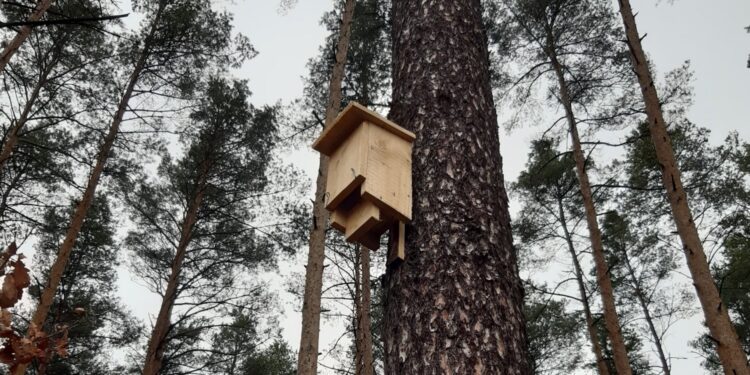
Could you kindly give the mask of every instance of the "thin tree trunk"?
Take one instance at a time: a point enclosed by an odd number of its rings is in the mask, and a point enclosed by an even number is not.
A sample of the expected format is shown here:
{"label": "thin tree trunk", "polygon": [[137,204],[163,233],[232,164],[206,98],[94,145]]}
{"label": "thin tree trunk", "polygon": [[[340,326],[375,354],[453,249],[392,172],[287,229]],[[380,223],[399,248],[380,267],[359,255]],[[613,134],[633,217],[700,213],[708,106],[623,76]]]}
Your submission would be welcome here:
{"label": "thin tree trunk", "polygon": [[[573,147],[573,151],[581,193],[583,200],[590,237],[598,284],[602,300],[605,325],[612,347],[615,367],[619,375],[631,375],[632,373],[615,306],[614,293],[609,272],[609,267],[605,258],[601,235],[589,179],[585,167],[585,157],[582,150],[576,122],[573,112],[571,100],[562,67],[558,60],[553,48],[547,47],[546,52],[557,76],[560,89],[560,96],[569,126]],[[548,46],[550,41],[548,35]]]}
{"label": "thin tree trunk", "polygon": [[[143,51],[135,66],[109,129],[100,148],[96,159],[96,163],[89,178],[84,194],[76,207],[64,240],[60,247],[56,258],[49,272],[49,283],[42,292],[39,303],[33,316],[30,324],[41,328],[47,316],[71,253],[93,200],[100,178],[119,130],[124,115],[136,84],[145,65],[148,54],[150,41],[157,28],[157,22],[163,10],[165,1],[161,0],[153,25],[145,42]],[[21,375],[25,373],[27,364],[20,364],[13,375]]]}
{"label": "thin tree trunk", "polygon": [[748,361],[721,297],[712,277],[704,250],[688,204],[687,196],[682,184],[680,171],[676,161],[661,109],[659,100],[646,55],[642,47],[636,23],[629,0],[619,0],[620,11],[624,24],[634,70],[641,88],[645,104],[651,137],[654,144],[658,162],[662,170],[663,181],[679,235],[683,244],[683,248],[696,292],[704,313],[705,321],[712,339],[717,345],[717,353],[726,375],[750,375]]}
{"label": "thin tree trunk", "polygon": [[587,329],[592,346],[592,350],[595,356],[597,368],[599,375],[609,375],[609,370],[601,348],[600,339],[595,325],[593,316],[591,312],[590,306],[583,277],[583,271],[579,261],[572,241],[572,237],[567,226],[566,218],[563,206],[561,200],[558,200],[558,208],[562,227],[574,267],[574,271],[578,285],[585,316]]}
{"label": "thin tree trunk", "polygon": [[390,117],[398,124],[416,133],[413,155],[413,221],[406,228],[406,261],[389,267],[386,276],[385,327],[385,374],[529,374],[521,282],[511,235],[509,214],[502,170],[497,120],[490,84],[487,40],[482,24],[482,6],[480,0],[464,1],[440,0],[427,2],[396,0],[393,4],[393,97]]}
{"label": "thin tree trunk", "polygon": [[32,91],[19,117],[11,127],[8,132],[6,140],[0,153],[0,176],[4,168],[18,142],[20,132],[25,126],[32,109],[38,98],[42,88],[46,84],[48,76],[52,69],[52,64],[44,69]]}
{"label": "thin tree trunk", "polygon": [[658,353],[664,375],[670,375],[671,373],[669,365],[662,346],[661,338],[657,332],[645,297],[639,281],[631,264],[627,251],[623,248],[623,255],[630,279],[633,285],[638,302],[641,307]]}
{"label": "thin tree trunk", "polygon": [[[305,290],[302,311],[302,326],[300,344],[298,356],[298,374],[303,375],[317,375],[322,283],[325,255],[325,235],[329,217],[329,213],[325,208],[325,195],[329,161],[327,156],[320,154],[319,170],[316,182],[316,191],[313,206],[313,221],[309,241],[309,250],[306,271]],[[341,106],[341,87],[351,32],[351,26],[354,10],[355,0],[346,0],[334,64],[329,85],[329,98],[326,110],[325,127],[329,126],[337,116]]]}
{"label": "thin tree trunk", "polygon": [[[31,33],[33,27],[26,25],[21,27],[13,39],[8,42],[0,55],[0,72],[4,71],[7,64],[15,53],[25,41]],[[27,21],[38,21],[46,12],[53,2],[55,0],[39,0],[35,9],[29,17]]]}
{"label": "thin tree trunk", "polygon": [[359,278],[359,288],[360,299],[356,305],[357,309],[356,313],[358,326],[357,330],[358,336],[357,350],[356,375],[373,375],[374,368],[373,365],[372,340],[370,315],[371,301],[370,276],[370,250],[363,246],[359,246],[361,271]]}
{"label": "thin tree trunk", "polygon": [[361,367],[363,354],[362,347],[361,314],[362,303],[361,284],[362,279],[361,274],[361,262],[362,246],[355,245],[354,264],[354,291],[353,302],[354,312],[352,317],[352,321],[354,334],[354,346],[355,350],[354,365],[354,371],[355,375],[358,375]]}
{"label": "thin tree trunk", "polygon": [[180,237],[172,263],[166,289],[162,301],[158,315],[148,344],[143,371],[143,375],[157,375],[161,369],[164,350],[167,343],[166,339],[171,327],[171,313],[178,294],[179,280],[188,246],[192,238],[193,229],[197,221],[198,212],[203,200],[209,169],[209,160],[204,160],[198,181],[196,185],[196,193],[183,220]]}

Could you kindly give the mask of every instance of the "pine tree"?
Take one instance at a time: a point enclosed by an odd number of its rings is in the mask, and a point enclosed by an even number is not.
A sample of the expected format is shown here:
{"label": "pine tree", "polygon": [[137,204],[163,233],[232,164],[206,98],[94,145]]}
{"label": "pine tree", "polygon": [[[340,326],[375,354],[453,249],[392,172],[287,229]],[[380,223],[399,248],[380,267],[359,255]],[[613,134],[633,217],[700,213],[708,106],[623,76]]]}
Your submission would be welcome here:
{"label": "pine tree", "polygon": [[[187,365],[183,353],[196,355],[203,333],[215,326],[207,321],[209,312],[237,303],[255,292],[241,286],[241,270],[252,271],[260,265],[273,264],[274,252],[279,250],[276,241],[293,248],[294,240],[281,238],[281,231],[271,237],[251,226],[252,218],[259,213],[252,209],[259,202],[258,197],[265,193],[268,180],[266,171],[272,159],[272,150],[276,141],[276,122],[275,107],[256,109],[247,103],[249,93],[245,82],[213,78],[191,116],[190,123],[184,133],[186,152],[183,157],[175,160],[165,153],[159,170],[162,180],[151,183],[143,177],[140,181],[125,183],[122,190],[128,194],[127,201],[138,229],[129,233],[126,245],[137,254],[136,270],[148,281],[151,288],[162,296],[162,303],[150,337],[143,370],[143,374],[158,374],[163,367],[176,368]],[[194,344],[176,344],[182,338],[194,339]]]}
{"label": "pine tree", "polygon": [[677,229],[682,241],[687,262],[699,300],[701,304],[711,336],[716,343],[719,357],[726,374],[734,374],[745,375],[750,374],[750,366],[740,342],[710,271],[706,255],[689,206],[688,197],[683,187],[680,171],[670,139],[659,99],[650,69],[647,57],[641,45],[641,39],[629,0],[619,0],[620,10],[630,51],[633,68],[642,92],[649,124],[649,129],[663,177],[663,186],[666,191]]}
{"label": "pine tree", "polygon": [[605,111],[593,109],[607,106],[598,98],[605,93],[618,92],[624,85],[623,53],[619,50],[616,37],[617,32],[611,10],[606,3],[584,0],[520,0],[511,2],[507,10],[516,25],[516,31],[520,37],[520,44],[529,50],[525,51],[534,66],[520,78],[519,82],[529,79],[532,86],[541,78],[547,78],[550,85],[555,88],[554,100],[562,106],[570,135],[572,149],[592,250],[608,336],[611,342],[618,374],[631,375],[630,363],[621,330],[621,324],[617,314],[614,292],[602,243],[594,194],[587,169],[587,157],[584,153],[579,126],[594,119],[584,119],[576,113],[577,109],[583,109],[583,113]]}
{"label": "pine tree", "polygon": [[[600,339],[590,298],[592,294],[588,289],[578,247],[582,246],[575,241],[576,229],[584,217],[580,209],[581,203],[576,190],[578,185],[575,173],[575,162],[569,152],[558,153],[556,140],[542,138],[533,142],[526,170],[519,175],[517,182],[513,184],[512,189],[522,199],[523,205],[514,228],[520,241],[520,248],[528,265],[532,257],[527,247],[538,247],[545,251],[550,248],[557,248],[557,240],[563,239],[562,247],[566,249],[573,267],[572,272],[576,282],[579,296],[577,300],[581,303],[589,341],[595,360],[595,365],[600,375],[608,375],[609,371],[601,348]],[[528,267],[535,268],[535,264]],[[541,257],[550,256],[545,254]]]}
{"label": "pine tree", "polygon": [[485,373],[528,374],[530,370],[527,359],[521,284],[512,243],[507,202],[503,181],[496,114],[491,90],[487,38],[482,27],[482,7],[479,0],[469,2],[437,1],[426,3],[394,0],[392,9],[393,61],[393,95],[390,119],[417,134],[413,154],[413,220],[406,228],[406,261],[388,270],[386,275],[385,330],[385,373]]}
{"label": "pine tree", "polygon": [[[0,54],[0,72],[4,71],[6,66],[16,52],[26,40],[32,32],[32,26],[28,25],[23,25],[13,38],[8,42],[4,43],[3,51]],[[27,20],[31,22],[40,20],[45,14],[54,1],[52,0],[40,0],[29,16]]]}
{"label": "pine tree", "polygon": [[[298,358],[298,372],[303,375],[313,375],[317,373],[320,320],[321,306],[322,280],[324,268],[326,228],[328,224],[329,214],[324,205],[325,194],[328,169],[328,157],[321,154],[316,182],[315,198],[313,202],[313,211],[312,226],[310,231],[308,257],[302,311],[302,330]],[[336,46],[335,60],[329,82],[324,126],[329,126],[338,114],[341,102],[341,88],[351,32],[351,26],[355,4],[355,0],[346,0],[341,22],[339,39]]]}
{"label": "pine tree", "polygon": [[[120,350],[138,339],[139,326],[124,308],[116,295],[116,268],[120,260],[119,248],[113,239],[115,232],[112,212],[104,195],[97,195],[89,214],[83,224],[80,237],[70,262],[62,277],[60,285],[43,328],[45,332],[56,332],[58,327],[66,327],[68,356],[64,358],[55,355],[49,347],[46,362],[38,362],[30,369],[35,374],[108,374],[121,370],[114,365],[110,355],[116,350]],[[66,221],[73,204],[65,210],[49,209],[44,218],[44,224],[40,229],[39,242],[33,263],[43,270],[53,261],[59,242],[65,232]],[[38,284],[31,288],[31,296],[37,301],[40,297],[39,293],[46,282],[47,274],[36,278]]]}
{"label": "pine tree", "polygon": [[[134,3],[134,9],[144,12],[147,20],[143,30],[127,40],[121,49],[124,62],[128,65],[132,64],[132,70],[122,92],[111,122],[98,150],[95,164],[92,169],[83,194],[72,216],[68,230],[50,270],[49,283],[42,293],[39,303],[31,321],[38,326],[45,321],[61,278],[81,229],[82,224],[92,203],[95,193],[120,130],[126,112],[131,111],[137,116],[140,108],[130,109],[129,102],[133,96],[146,96],[166,98],[185,98],[190,96],[201,81],[203,72],[210,66],[227,67],[237,63],[250,55],[252,50],[244,38],[233,44],[231,38],[231,16],[213,11],[210,4],[199,1],[185,1],[159,0],[158,2],[138,1]],[[22,374],[25,369],[21,365],[15,374]]]}

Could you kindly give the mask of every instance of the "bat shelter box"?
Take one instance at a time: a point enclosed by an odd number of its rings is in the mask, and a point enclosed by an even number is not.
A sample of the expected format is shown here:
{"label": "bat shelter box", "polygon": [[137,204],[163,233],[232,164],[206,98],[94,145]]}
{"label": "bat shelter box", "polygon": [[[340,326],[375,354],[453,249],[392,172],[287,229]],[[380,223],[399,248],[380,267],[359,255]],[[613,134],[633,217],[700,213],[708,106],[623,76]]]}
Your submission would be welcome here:
{"label": "bat shelter box", "polygon": [[329,157],[329,166],[325,197],[325,207],[331,214],[331,226],[344,233],[347,241],[360,244],[372,250],[378,250],[381,235],[388,230],[394,231],[388,262],[404,258],[404,233],[405,223],[411,220],[412,208],[412,146],[415,139],[414,134],[356,102],[351,102],[322,133],[313,145],[314,149]]}

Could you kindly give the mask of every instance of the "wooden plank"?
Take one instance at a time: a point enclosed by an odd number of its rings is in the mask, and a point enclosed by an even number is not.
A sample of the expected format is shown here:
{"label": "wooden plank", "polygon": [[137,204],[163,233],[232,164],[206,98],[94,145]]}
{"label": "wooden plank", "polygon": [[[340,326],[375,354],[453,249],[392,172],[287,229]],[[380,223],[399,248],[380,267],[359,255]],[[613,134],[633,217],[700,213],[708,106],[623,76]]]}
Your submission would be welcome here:
{"label": "wooden plank", "polygon": [[379,224],[381,223],[380,209],[369,201],[361,200],[358,204],[353,207],[349,213],[347,219],[345,236],[348,242],[359,242],[366,237],[367,234]]}
{"label": "wooden plank", "polygon": [[327,127],[313,144],[314,149],[326,155],[330,156],[334,153],[341,143],[347,139],[354,130],[364,122],[369,122],[389,132],[399,138],[409,142],[413,142],[415,138],[415,134],[370,110],[358,103],[354,102],[350,102],[348,106],[341,112],[331,126]]}
{"label": "wooden plank", "polygon": [[363,198],[371,201],[383,210],[386,215],[400,221],[410,221],[412,211],[412,143],[396,137],[380,127],[370,126],[367,159],[367,168],[366,177],[361,186],[361,193]]}
{"label": "wooden plank", "polygon": [[393,224],[390,235],[391,235],[391,240],[389,244],[387,263],[387,266],[391,266],[395,262],[401,262],[405,261],[405,223],[400,221]]}
{"label": "wooden plank", "polygon": [[365,180],[367,175],[369,145],[369,134],[371,126],[366,124],[357,128],[345,142],[330,156],[329,165],[328,177],[326,185],[326,208],[330,211],[336,210],[338,206],[360,187]]}
{"label": "wooden plank", "polygon": [[341,210],[336,210],[331,213],[330,217],[331,223],[330,222],[331,227],[345,234],[346,229],[347,215]]}

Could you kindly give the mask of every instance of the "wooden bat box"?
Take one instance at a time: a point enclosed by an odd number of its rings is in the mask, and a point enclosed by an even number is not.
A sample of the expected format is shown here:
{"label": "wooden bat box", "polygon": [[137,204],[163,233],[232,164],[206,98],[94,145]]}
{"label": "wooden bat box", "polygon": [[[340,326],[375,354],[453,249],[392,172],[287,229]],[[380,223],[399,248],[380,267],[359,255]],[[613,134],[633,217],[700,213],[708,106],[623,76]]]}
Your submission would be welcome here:
{"label": "wooden bat box", "polygon": [[381,235],[396,224],[411,221],[412,201],[412,145],[415,138],[414,134],[353,101],[339,114],[334,123],[327,127],[313,145],[314,149],[330,157],[326,193],[326,209],[331,211],[331,226],[344,233],[347,241],[360,244],[373,250],[378,249]]}

